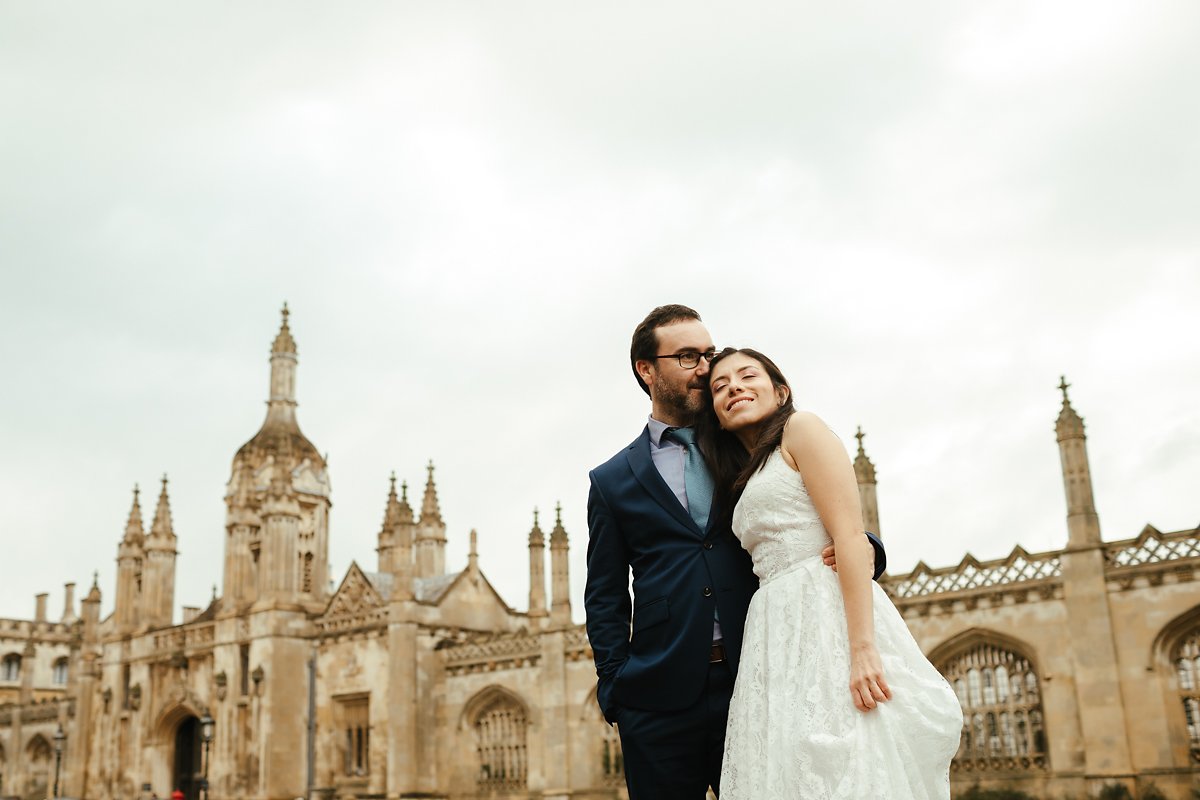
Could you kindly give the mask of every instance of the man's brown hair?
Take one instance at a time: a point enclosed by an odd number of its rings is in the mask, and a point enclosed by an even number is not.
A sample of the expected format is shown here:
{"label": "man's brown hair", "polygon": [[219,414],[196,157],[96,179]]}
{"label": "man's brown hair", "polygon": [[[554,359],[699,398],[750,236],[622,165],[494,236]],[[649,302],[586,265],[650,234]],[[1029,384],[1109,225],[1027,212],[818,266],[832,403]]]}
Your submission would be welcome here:
{"label": "man's brown hair", "polygon": [[635,329],[632,337],[630,353],[631,367],[639,386],[649,395],[650,391],[638,373],[636,366],[637,361],[642,360],[654,361],[658,348],[657,328],[680,321],[689,320],[701,321],[700,315],[693,309],[679,304],[668,304],[653,309]]}

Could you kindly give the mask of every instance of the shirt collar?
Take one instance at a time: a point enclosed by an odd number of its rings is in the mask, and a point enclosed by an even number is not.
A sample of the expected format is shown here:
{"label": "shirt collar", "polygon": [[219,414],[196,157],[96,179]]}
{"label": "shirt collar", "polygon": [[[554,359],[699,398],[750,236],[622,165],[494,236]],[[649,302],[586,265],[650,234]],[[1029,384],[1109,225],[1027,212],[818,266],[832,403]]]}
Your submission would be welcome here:
{"label": "shirt collar", "polygon": [[677,442],[672,440],[662,441],[662,437],[666,431],[681,426],[671,426],[650,416],[648,420],[648,428],[650,440],[655,449],[667,446],[683,447]]}

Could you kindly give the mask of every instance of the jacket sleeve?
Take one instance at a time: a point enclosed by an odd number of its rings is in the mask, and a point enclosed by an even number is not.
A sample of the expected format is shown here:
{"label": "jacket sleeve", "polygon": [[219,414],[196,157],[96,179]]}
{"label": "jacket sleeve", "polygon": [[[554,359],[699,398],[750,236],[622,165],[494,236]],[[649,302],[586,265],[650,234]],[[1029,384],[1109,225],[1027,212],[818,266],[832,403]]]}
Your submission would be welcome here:
{"label": "jacket sleeve", "polygon": [[882,575],[886,569],[886,553],[882,542],[875,534],[868,531],[866,535],[875,550],[875,569],[873,579],[877,581]]}
{"label": "jacket sleeve", "polygon": [[612,697],[615,678],[628,657],[632,608],[629,591],[629,554],[624,535],[614,520],[607,502],[597,484],[593,473],[588,502],[589,541],[587,551],[587,573],[584,598],[587,631],[594,658],[598,678],[597,699],[606,720],[613,721],[616,705]]}

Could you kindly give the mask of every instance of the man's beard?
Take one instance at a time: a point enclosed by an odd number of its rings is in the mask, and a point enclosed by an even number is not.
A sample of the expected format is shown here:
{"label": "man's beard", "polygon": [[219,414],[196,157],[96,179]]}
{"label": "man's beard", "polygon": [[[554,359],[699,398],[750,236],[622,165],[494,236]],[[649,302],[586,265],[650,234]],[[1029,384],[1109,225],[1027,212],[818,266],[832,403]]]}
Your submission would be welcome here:
{"label": "man's beard", "polygon": [[[694,420],[705,407],[703,392],[707,389],[705,382],[695,381],[690,381],[681,388],[662,382],[658,384],[659,389],[658,398],[662,403],[677,413],[679,417]],[[699,392],[691,391],[698,388]]]}

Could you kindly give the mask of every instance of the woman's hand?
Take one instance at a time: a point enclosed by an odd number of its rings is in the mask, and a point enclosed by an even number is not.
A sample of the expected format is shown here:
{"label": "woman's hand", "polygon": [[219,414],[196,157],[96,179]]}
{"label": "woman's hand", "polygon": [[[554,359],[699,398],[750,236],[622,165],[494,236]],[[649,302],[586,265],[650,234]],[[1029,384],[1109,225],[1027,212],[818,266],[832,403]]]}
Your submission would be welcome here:
{"label": "woman's hand", "polygon": [[884,676],[878,651],[873,643],[851,646],[850,690],[854,704],[861,711],[867,712],[875,708],[877,704],[891,699],[892,695]]}

